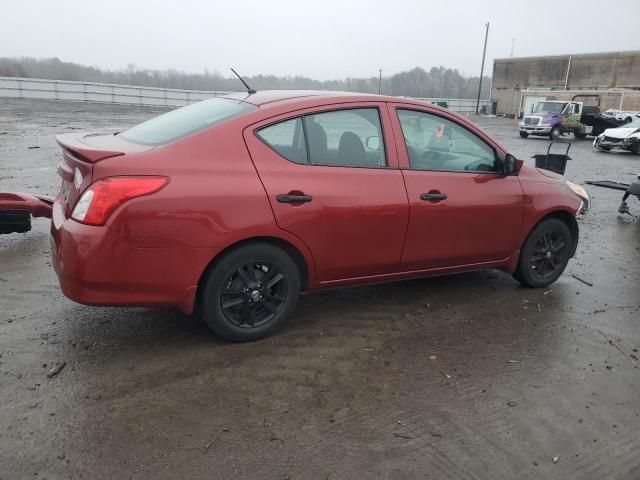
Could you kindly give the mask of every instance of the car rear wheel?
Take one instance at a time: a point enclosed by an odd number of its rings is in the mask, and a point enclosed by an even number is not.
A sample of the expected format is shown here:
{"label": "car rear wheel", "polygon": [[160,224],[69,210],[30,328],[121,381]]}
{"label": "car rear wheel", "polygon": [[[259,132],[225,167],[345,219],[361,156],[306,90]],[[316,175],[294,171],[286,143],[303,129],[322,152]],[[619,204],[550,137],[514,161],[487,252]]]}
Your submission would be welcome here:
{"label": "car rear wheel", "polygon": [[568,263],[573,242],[572,234],[567,224],[556,218],[552,218],[543,221],[535,227],[529,235],[521,251],[518,267],[514,275],[519,282],[528,287],[539,288],[545,287],[556,281],[565,269]]}
{"label": "car rear wheel", "polygon": [[295,263],[285,251],[269,243],[258,242],[248,244],[231,251],[218,260],[208,274],[204,283],[200,298],[204,320],[210,329],[219,336],[227,340],[240,342],[256,340],[271,335],[283,324],[296,305],[300,288],[300,275]]}
{"label": "car rear wheel", "polygon": [[560,127],[556,126],[554,127],[553,127],[549,134],[549,136],[551,140],[557,140],[561,135],[561,131]]}
{"label": "car rear wheel", "polygon": [[576,139],[582,139],[586,138],[587,134],[585,133],[578,132],[574,132],[574,135]]}
{"label": "car rear wheel", "polygon": [[520,131],[519,133],[521,138],[528,138],[529,134],[528,132]]}

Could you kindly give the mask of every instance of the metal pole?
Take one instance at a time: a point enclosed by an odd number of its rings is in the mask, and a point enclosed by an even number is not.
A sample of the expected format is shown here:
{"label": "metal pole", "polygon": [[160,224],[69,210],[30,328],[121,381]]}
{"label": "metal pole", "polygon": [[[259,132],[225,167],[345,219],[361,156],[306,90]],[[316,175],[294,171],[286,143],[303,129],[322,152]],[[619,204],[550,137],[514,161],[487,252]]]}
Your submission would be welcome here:
{"label": "metal pole", "polygon": [[489,28],[489,22],[487,22],[485,36],[483,52],[481,68],[479,83],[477,99],[476,106],[476,116],[479,111],[479,107],[481,92],[483,76],[484,65],[485,61],[486,50]]}
{"label": "metal pole", "polygon": [[378,94],[381,94],[381,79],[382,69],[379,69],[379,77],[378,90]]}
{"label": "metal pole", "polygon": [[621,95],[621,96],[620,102],[619,109],[621,112],[623,108],[624,94],[624,90]]}
{"label": "metal pole", "polygon": [[570,70],[572,56],[570,54],[568,62],[567,71],[566,75],[565,80],[564,90],[567,90],[569,74]]}
{"label": "metal pole", "polygon": [[512,41],[512,47],[510,55],[510,57],[513,57],[514,52],[515,38],[513,38]]}

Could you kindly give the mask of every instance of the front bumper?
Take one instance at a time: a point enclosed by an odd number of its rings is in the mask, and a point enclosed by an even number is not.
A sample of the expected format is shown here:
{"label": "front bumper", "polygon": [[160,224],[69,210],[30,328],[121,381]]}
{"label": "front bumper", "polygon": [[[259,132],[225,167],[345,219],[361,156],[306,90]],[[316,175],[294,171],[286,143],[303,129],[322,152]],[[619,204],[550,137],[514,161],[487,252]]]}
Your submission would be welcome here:
{"label": "front bumper", "polygon": [[594,139],[593,145],[595,148],[616,149],[630,150],[631,146],[634,142],[629,142],[624,139],[615,139],[611,140],[603,138],[599,136]]}
{"label": "front bumper", "polygon": [[525,125],[521,123],[519,125],[519,131],[524,132],[531,134],[547,134],[551,132],[552,128],[551,126],[545,126],[541,125],[539,126]]}

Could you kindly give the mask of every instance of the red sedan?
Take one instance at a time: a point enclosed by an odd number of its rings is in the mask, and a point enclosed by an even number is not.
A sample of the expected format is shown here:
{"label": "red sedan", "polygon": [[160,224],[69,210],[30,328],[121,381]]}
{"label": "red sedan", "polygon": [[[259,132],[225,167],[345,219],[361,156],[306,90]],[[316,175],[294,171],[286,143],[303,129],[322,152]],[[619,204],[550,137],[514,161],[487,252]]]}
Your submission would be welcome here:
{"label": "red sedan", "polygon": [[550,172],[528,167],[465,118],[436,106],[401,98],[333,92],[273,91],[214,98],[172,111],[115,135],[67,134],[56,137],[65,154],[59,168],[63,186],[53,205],[51,239],[54,264],[64,294],[77,302],[93,305],[171,305],[191,314],[197,306],[210,328],[221,337],[236,341],[254,340],[273,333],[293,311],[300,291],[494,268],[506,270],[525,286],[546,287],[560,276],[577,247],[578,229],[575,216],[589,205],[583,189]]}

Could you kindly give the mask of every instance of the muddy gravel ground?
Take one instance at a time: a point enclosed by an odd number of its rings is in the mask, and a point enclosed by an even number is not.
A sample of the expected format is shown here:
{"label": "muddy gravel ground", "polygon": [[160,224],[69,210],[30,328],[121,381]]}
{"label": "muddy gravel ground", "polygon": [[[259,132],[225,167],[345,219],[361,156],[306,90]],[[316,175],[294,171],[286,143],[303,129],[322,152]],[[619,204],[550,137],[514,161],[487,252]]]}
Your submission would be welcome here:
{"label": "muddy gravel ground", "polygon": [[[592,187],[593,210],[580,221],[581,238],[576,257],[558,282],[544,290],[522,289],[508,274],[493,271],[340,290],[302,297],[290,325],[275,337],[249,344],[228,344],[211,335],[200,320],[171,310],[85,307],[63,298],[51,267],[47,221],[35,221],[31,233],[0,236],[0,480],[29,478],[262,479],[408,479],[640,479],[640,221],[618,216],[619,192]],[[73,130],[117,131],[156,114],[159,110],[137,107],[2,99],[0,103],[0,189],[55,194],[59,181],[54,168],[61,157],[52,135]],[[640,170],[640,156],[592,152],[590,140],[573,141],[567,176],[580,183],[588,179],[632,180]],[[519,139],[514,120],[478,118],[477,122],[522,159],[546,150],[547,139]],[[61,363],[65,367],[51,379],[46,373]],[[632,199],[631,208],[640,215],[640,204]]]}

